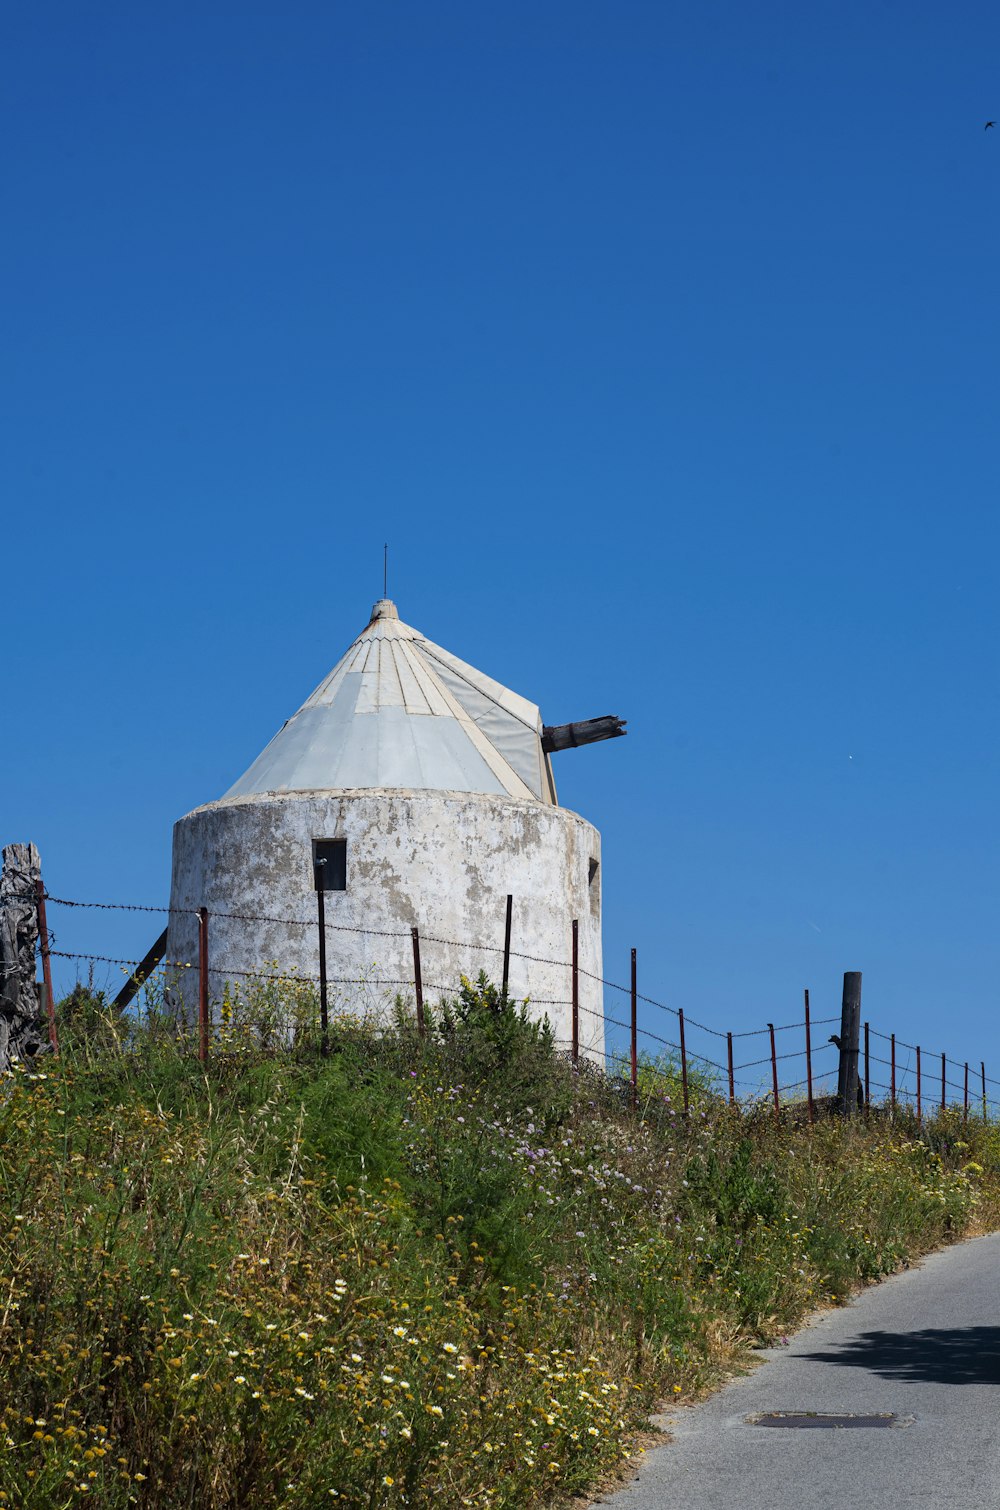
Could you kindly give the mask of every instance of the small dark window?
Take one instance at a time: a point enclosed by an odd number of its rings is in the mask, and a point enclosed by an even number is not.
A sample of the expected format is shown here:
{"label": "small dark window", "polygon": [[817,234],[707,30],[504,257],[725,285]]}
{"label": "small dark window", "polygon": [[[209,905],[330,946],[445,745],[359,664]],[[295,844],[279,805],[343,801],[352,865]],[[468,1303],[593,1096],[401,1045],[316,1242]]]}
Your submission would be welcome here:
{"label": "small dark window", "polygon": [[346,891],[346,840],[314,840],[314,883],[316,891]]}
{"label": "small dark window", "polygon": [[589,861],[589,865],[588,884],[592,887],[597,877],[599,869],[599,862],[592,857]]}

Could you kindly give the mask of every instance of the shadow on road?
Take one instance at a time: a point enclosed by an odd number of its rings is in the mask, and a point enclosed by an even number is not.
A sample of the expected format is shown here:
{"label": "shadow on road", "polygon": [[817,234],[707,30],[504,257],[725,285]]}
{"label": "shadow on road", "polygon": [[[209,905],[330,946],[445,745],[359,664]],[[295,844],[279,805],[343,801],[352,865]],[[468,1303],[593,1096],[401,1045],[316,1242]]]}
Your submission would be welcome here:
{"label": "shadow on road", "polygon": [[1000,1327],[980,1326],[954,1329],[928,1329],[899,1333],[876,1331],[864,1333],[835,1351],[817,1352],[799,1355],[810,1360],[865,1369],[886,1379],[959,1385],[968,1384],[1000,1384]]}

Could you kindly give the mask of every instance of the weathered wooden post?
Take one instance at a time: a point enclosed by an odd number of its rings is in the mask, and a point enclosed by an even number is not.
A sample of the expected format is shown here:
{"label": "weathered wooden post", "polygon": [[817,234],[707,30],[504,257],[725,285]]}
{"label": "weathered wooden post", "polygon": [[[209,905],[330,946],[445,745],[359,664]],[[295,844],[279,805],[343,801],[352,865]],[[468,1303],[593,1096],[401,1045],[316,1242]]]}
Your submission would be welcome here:
{"label": "weathered wooden post", "polygon": [[[3,848],[0,878],[0,1071],[8,1070],[15,1061],[30,1063],[37,1055],[48,1051],[40,1021],[38,990],[35,983],[35,955],[38,938],[38,901],[37,888],[40,883],[40,856],[34,845],[12,844]],[[48,1010],[54,1013],[50,988]],[[50,1031],[51,1047],[55,1047],[54,1032]]]}
{"label": "weathered wooden post", "polygon": [[840,1116],[851,1117],[857,1110],[859,1095],[859,1078],[858,1067],[860,1042],[861,972],[844,972],[841,1032],[839,1040],[840,1058],[838,1085],[838,1108]]}

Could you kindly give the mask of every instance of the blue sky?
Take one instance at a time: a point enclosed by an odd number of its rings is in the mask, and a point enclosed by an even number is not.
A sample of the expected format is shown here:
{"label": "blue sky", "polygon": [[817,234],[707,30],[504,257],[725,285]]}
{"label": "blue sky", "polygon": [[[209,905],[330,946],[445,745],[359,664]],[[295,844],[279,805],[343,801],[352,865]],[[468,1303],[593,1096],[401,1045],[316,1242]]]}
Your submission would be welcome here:
{"label": "blue sky", "polygon": [[[629,718],[629,739],[556,758],[561,799],[598,824],[604,837],[606,970],[624,981],[633,943],[649,993],[721,1028],[794,1020],[807,985],[817,1010],[838,1011],[842,971],[864,971],[864,1016],[926,1045],[1000,1065],[997,834],[997,347],[1000,144],[996,8],[921,4],[642,3],[80,6],[44,3],[7,11],[0,48],[4,197],[3,528],[8,649],[0,764],[0,838],[35,840],[54,894],[156,902],[167,899],[171,822],[226,789],[365,624],[390,540],[390,592],[408,623],[538,702],[550,723],[612,711]],[[150,920],[63,913],[60,945],[116,955],[145,948]]]}

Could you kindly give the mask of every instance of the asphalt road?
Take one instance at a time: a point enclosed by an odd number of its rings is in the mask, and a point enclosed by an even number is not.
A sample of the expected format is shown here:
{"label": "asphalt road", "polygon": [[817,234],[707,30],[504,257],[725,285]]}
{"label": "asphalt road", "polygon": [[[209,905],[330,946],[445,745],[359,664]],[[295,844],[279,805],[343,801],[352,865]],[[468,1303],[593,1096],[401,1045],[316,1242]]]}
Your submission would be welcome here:
{"label": "asphalt road", "polygon": [[[1000,1233],[969,1241],[929,1257],[921,1265],[862,1293],[851,1305],[822,1316],[793,1337],[788,1346],[762,1352],[765,1363],[698,1406],[678,1409],[659,1419],[674,1440],[646,1454],[635,1482],[596,1503],[622,1510],[826,1510],[833,1506],[864,1510],[909,1510],[920,1507],[1000,1510]],[[765,1412],[894,1413],[913,1422],[905,1427],[838,1430],[764,1428],[747,1423],[746,1417]]]}

